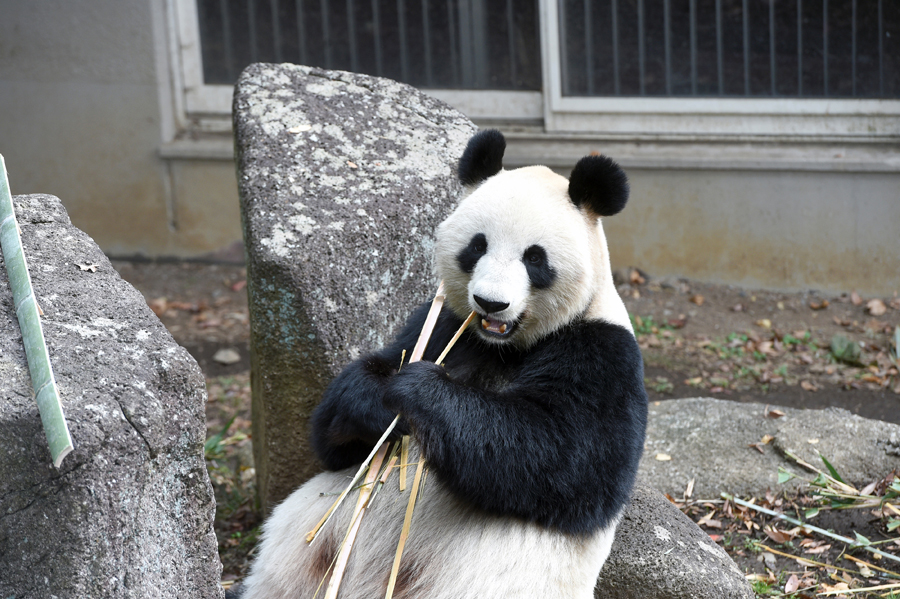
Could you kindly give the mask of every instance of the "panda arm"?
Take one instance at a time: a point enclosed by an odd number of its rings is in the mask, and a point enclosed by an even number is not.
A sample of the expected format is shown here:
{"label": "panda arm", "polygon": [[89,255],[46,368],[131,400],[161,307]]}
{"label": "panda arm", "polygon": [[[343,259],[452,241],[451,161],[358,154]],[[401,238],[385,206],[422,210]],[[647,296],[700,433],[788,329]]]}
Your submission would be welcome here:
{"label": "panda arm", "polygon": [[[317,455],[328,469],[338,470],[361,462],[397,415],[384,407],[383,398],[387,384],[399,369],[404,348],[410,354],[418,338],[430,306],[430,302],[419,307],[411,316],[396,339],[383,349],[352,362],[328,386],[312,417],[312,445]],[[435,328],[429,350],[450,338],[454,325],[451,315],[443,314]],[[401,418],[391,438],[410,432],[406,421]]]}
{"label": "panda arm", "polygon": [[454,493],[490,513],[517,516],[570,534],[587,534],[607,525],[628,500],[642,450],[647,413],[647,397],[643,385],[642,357],[633,336],[621,326],[595,321],[572,326],[538,345],[525,360],[511,384],[499,393],[454,383],[438,365],[419,363],[393,380],[386,398],[389,406],[402,412],[413,428],[431,468]]}

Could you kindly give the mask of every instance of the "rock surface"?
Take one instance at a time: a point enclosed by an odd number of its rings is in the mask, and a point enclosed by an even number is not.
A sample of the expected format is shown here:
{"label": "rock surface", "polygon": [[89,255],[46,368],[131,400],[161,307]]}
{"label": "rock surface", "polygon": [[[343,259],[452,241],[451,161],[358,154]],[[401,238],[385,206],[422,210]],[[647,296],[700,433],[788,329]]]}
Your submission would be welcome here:
{"label": "rock surface", "polygon": [[754,595],[749,584],[727,553],[693,522],[658,492],[639,479],[621,520],[610,555],[601,572],[595,592],[597,599],[752,599]]}
{"label": "rock surface", "polygon": [[59,200],[51,195],[15,196],[14,202],[37,300],[43,311],[42,323],[75,449],[54,469],[31,389],[21,336],[4,267],[0,266],[0,493],[0,597],[17,599],[177,597],[222,598],[216,539],[212,527],[215,505],[203,457],[206,391],[203,378],[194,360],[174,341],[149,308],[141,295],[120,278],[93,240],[72,225]]}
{"label": "rock surface", "polygon": [[454,208],[459,191],[454,168],[475,126],[460,113],[411,87],[385,79],[300,66],[257,64],[247,67],[236,85],[234,107],[236,150],[247,260],[251,323],[254,458],[261,498],[266,507],[282,499],[319,469],[308,443],[308,418],[328,382],[348,361],[385,343],[418,304],[427,300],[437,287],[431,268],[434,228]]}
{"label": "rock surface", "polygon": [[[783,455],[787,451],[823,471],[827,471],[818,453],[829,461],[847,482],[860,488],[900,467],[900,425],[862,418],[842,409],[805,410],[768,406],[785,414],[778,418],[766,417],[766,405],[753,403],[740,403],[710,398],[694,398],[652,402],[650,408],[647,436],[640,472],[646,482],[658,490],[680,498],[689,480],[694,479],[693,498],[718,498],[721,491],[741,496],[760,496],[767,489],[794,489],[803,484],[802,479],[794,479],[780,486],[777,481],[779,467],[809,480],[816,476]],[[774,437],[767,445],[760,442],[766,434]],[[658,461],[657,454],[669,455],[670,461]],[[760,451],[750,444],[759,444]]]}

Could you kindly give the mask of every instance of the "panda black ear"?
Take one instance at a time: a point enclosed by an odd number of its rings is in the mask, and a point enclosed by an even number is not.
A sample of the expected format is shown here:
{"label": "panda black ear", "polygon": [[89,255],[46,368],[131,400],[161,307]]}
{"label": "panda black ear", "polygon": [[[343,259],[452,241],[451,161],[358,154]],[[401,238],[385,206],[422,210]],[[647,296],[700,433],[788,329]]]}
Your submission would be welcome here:
{"label": "panda black ear", "polygon": [[589,155],[579,160],[571,174],[569,182],[569,194],[571,199],[576,206],[587,209],[598,216],[611,216],[617,214],[625,207],[629,194],[629,186],[626,174],[616,162],[606,156],[598,155]]}
{"label": "panda black ear", "polygon": [[505,151],[506,143],[504,136],[497,129],[487,129],[479,132],[470,139],[458,165],[458,174],[460,182],[465,186],[475,185],[498,173],[502,168],[502,159]]}

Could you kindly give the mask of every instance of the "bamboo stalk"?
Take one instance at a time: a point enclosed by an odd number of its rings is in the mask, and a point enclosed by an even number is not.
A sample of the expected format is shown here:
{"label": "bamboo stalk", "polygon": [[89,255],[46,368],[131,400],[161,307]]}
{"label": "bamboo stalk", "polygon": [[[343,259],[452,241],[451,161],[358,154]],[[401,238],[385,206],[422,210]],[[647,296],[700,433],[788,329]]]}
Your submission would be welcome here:
{"label": "bamboo stalk", "polygon": [[9,279],[16,313],[22,334],[29,371],[44,430],[55,468],[59,468],[65,456],[74,449],[67,425],[40,322],[40,309],[37,304],[28,270],[16,219],[3,157],[0,154],[0,244]]}
{"label": "bamboo stalk", "polygon": [[853,540],[796,519],[734,497],[726,493],[722,493],[721,497],[732,500],[734,503],[750,508],[786,521],[855,547],[858,547],[870,552],[892,560],[900,562],[900,557],[889,554],[867,545],[862,545]]}
{"label": "bamboo stalk", "polygon": [[399,570],[400,563],[405,544],[408,537],[415,504],[418,495],[421,478],[424,469],[422,460],[420,460],[417,467],[406,513],[388,583],[385,599],[392,599],[394,589]]}
{"label": "bamboo stalk", "polygon": [[380,446],[379,450],[371,462],[364,484],[360,491],[358,501],[351,522],[350,528],[340,549],[338,557],[325,594],[324,599],[336,599],[355,539],[360,526],[367,503],[372,494],[374,484],[378,477],[381,465],[388,450],[388,444],[386,443]]}
{"label": "bamboo stalk", "polygon": [[880,567],[860,559],[848,554],[843,555],[843,559],[848,559],[852,561],[866,566],[871,569],[877,570],[886,574],[890,575],[891,577],[900,579],[900,574]]}

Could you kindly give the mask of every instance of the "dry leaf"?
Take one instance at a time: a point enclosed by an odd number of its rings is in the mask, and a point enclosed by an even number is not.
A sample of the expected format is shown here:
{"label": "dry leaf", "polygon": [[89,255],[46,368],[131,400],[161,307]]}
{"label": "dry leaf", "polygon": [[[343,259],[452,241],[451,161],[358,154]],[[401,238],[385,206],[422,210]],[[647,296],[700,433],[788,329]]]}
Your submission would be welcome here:
{"label": "dry leaf", "polygon": [[766,329],[770,329],[772,325],[771,321],[768,319],[761,319],[755,322],[755,324],[760,327]]}
{"label": "dry leaf", "polygon": [[764,444],[765,445],[771,442],[774,438],[774,436],[767,434],[762,437],[760,443]]}
{"label": "dry leaf", "polygon": [[763,448],[761,443],[752,443],[747,445],[749,448],[753,448],[757,450],[762,454],[766,453],[765,452]]}
{"label": "dry leaf", "polygon": [[779,544],[785,543],[789,541],[793,538],[793,535],[787,533],[787,532],[778,530],[773,528],[766,527],[763,531],[767,536],[775,542]]}
{"label": "dry leaf", "polygon": [[790,594],[795,592],[799,587],[800,582],[798,577],[793,573],[785,584],[784,589],[785,594]]}
{"label": "dry leaf", "polygon": [[299,133],[308,131],[312,129],[312,125],[308,124],[302,124],[297,126],[289,128],[288,131],[291,133]]}
{"label": "dry leaf", "polygon": [[358,167],[358,165],[351,161],[347,161],[347,165],[352,169],[357,169]]}
{"label": "dry leaf", "polygon": [[880,316],[886,313],[887,309],[886,305],[882,300],[878,299],[871,299],[866,305],[868,312],[873,316]]}
{"label": "dry leaf", "polygon": [[814,392],[818,390],[818,386],[811,382],[805,380],[801,381],[800,385],[803,390],[810,392]]}
{"label": "dry leaf", "polygon": [[[776,419],[784,416],[786,414],[782,411],[777,409],[768,410],[767,407],[765,415],[767,418],[771,418]],[[774,377],[770,380],[780,379],[782,377]]]}
{"label": "dry leaf", "polygon": [[828,300],[822,300],[818,302],[816,301],[809,301],[809,307],[813,310],[822,310],[828,308],[830,304]]}
{"label": "dry leaf", "polygon": [[84,271],[97,272],[99,265],[94,263],[90,264],[75,263],[81,269],[79,270]]}
{"label": "dry leaf", "polygon": [[670,455],[662,453],[657,453],[655,457],[656,461],[669,461],[672,459]]}
{"label": "dry leaf", "polygon": [[696,294],[691,297],[689,301],[699,306],[702,306],[705,300],[703,296],[699,294]]}
{"label": "dry leaf", "polygon": [[860,305],[862,303],[862,299],[861,298],[855,290],[851,292],[850,297],[851,303],[856,306]]}
{"label": "dry leaf", "polygon": [[646,280],[637,269],[631,269],[629,276],[629,280],[632,285],[643,285],[646,281]]}
{"label": "dry leaf", "polygon": [[776,305],[778,309],[783,311],[785,308],[785,306],[783,302],[782,301],[778,301]]}

